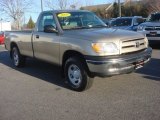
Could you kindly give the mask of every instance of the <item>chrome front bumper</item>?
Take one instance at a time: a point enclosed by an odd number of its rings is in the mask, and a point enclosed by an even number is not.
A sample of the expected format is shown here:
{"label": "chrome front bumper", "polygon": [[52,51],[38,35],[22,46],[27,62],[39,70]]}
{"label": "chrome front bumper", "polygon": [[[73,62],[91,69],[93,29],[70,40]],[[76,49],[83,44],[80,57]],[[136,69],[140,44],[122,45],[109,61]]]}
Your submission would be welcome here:
{"label": "chrome front bumper", "polygon": [[89,70],[92,75],[97,76],[103,77],[116,75],[120,74],[124,74],[132,72],[142,67],[148,62],[150,61],[152,52],[152,48],[148,48],[146,49],[138,52],[132,53],[125,55],[113,56],[101,57],[85,56],[86,60]]}

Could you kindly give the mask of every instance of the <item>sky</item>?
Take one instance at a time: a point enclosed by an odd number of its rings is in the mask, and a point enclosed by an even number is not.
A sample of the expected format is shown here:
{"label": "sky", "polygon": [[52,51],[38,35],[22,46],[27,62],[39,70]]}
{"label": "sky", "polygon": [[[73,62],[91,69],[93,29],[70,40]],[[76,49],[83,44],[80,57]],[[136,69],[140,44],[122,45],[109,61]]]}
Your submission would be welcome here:
{"label": "sky", "polygon": [[[32,0],[33,3],[32,4],[31,8],[25,11],[25,15],[23,16],[25,16],[23,22],[24,23],[26,24],[29,20],[30,16],[31,16],[34,22],[36,22],[39,15],[41,11],[41,0]],[[103,4],[111,3],[116,0],[88,0],[88,4],[87,5],[94,4],[92,5]],[[13,21],[11,19],[5,16],[1,17],[3,18],[3,21]],[[48,9],[45,4],[44,1],[46,0],[43,0],[43,4],[44,10],[48,10]],[[86,6],[86,4],[85,2],[80,4],[82,4],[82,6]],[[74,0],[70,0],[68,1],[72,1]]]}
{"label": "sky", "polygon": [[[25,21],[24,19],[25,24],[29,19],[30,17],[30,15],[35,23],[37,19],[39,14],[41,11],[41,7],[40,0],[34,0],[33,6],[34,5],[32,8],[32,9],[26,11],[25,16]],[[100,4],[112,3],[112,2],[116,0],[94,0],[94,2],[92,1],[91,3],[95,5]],[[45,11],[46,9],[47,11],[47,7],[45,5],[43,6]],[[84,3],[83,3],[84,5],[86,4]],[[43,2],[44,5],[45,3]]]}

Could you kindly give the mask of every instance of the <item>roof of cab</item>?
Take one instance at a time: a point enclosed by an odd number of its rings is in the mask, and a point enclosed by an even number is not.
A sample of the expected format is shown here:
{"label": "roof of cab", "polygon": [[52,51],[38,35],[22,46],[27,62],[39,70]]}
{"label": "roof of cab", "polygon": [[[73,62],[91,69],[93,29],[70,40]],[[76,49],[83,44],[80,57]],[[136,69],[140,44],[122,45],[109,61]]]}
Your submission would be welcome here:
{"label": "roof of cab", "polygon": [[49,11],[44,11],[41,13],[46,13],[51,12],[49,13],[54,13],[57,14],[55,13],[68,12],[91,12],[87,10],[51,10]]}
{"label": "roof of cab", "polygon": [[126,18],[124,19],[131,18],[142,18],[142,16],[130,16],[128,17],[117,17],[117,19],[121,19]]}

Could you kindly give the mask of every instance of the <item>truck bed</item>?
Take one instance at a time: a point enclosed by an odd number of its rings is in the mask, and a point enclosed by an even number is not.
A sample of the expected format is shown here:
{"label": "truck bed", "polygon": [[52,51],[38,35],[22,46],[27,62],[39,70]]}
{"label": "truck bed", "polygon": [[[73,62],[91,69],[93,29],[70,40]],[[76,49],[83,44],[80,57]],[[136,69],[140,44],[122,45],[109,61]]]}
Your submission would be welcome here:
{"label": "truck bed", "polygon": [[32,58],[33,54],[32,41],[31,43],[32,39],[32,30],[24,30],[22,31],[6,31],[5,34],[5,41],[6,49],[10,51],[10,46],[13,42],[13,41],[15,42],[16,40],[16,43],[21,53],[27,56],[31,56]]}

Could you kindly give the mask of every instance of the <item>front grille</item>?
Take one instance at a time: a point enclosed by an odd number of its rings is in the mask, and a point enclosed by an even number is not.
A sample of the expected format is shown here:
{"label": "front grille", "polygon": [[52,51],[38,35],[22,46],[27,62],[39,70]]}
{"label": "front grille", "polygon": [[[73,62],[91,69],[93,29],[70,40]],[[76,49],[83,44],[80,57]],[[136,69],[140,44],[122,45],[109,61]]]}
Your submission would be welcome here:
{"label": "front grille", "polygon": [[147,31],[149,31],[160,30],[160,26],[148,26],[144,29]]}
{"label": "front grille", "polygon": [[141,50],[146,48],[146,44],[147,44],[144,38],[139,38],[141,39],[137,39],[125,40],[121,42],[121,54],[131,53],[137,51]]}
{"label": "front grille", "polygon": [[160,37],[160,34],[156,34],[154,35],[150,34],[146,34],[146,37]]}

